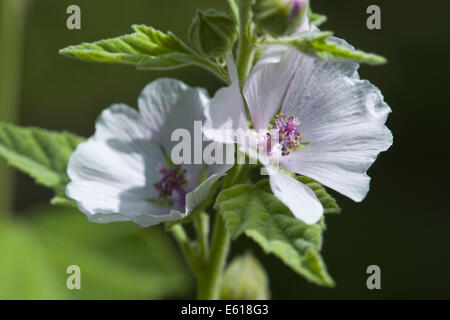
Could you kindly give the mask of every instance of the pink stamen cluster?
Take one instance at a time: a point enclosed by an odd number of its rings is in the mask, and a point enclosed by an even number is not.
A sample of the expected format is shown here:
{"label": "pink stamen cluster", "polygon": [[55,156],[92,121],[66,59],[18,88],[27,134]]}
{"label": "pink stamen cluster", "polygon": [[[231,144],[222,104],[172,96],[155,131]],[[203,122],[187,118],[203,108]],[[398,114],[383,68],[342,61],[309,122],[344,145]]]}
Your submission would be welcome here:
{"label": "pink stamen cluster", "polygon": [[273,129],[278,130],[279,139],[279,143],[281,146],[281,152],[283,156],[287,155],[292,151],[297,150],[300,146],[300,142],[303,138],[300,133],[297,127],[299,126],[300,122],[298,118],[293,116],[288,116],[280,112],[276,117],[275,122]]}
{"label": "pink stamen cluster", "polygon": [[182,186],[186,184],[185,175],[186,171],[181,168],[181,166],[177,165],[173,167],[168,169],[159,164],[156,170],[161,173],[163,176],[160,181],[154,184],[155,189],[159,191],[159,197],[165,199],[173,195],[174,190],[178,194],[179,198],[179,205],[184,208],[186,192]]}

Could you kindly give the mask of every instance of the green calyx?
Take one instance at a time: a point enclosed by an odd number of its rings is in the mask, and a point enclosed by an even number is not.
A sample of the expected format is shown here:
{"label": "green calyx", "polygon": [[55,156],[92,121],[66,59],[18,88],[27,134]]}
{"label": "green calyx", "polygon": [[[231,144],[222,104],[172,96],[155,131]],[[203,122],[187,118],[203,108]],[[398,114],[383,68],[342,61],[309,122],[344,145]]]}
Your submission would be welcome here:
{"label": "green calyx", "polygon": [[236,23],[231,15],[214,9],[208,9],[206,10],[198,10],[196,15],[190,27],[189,34],[190,41],[197,52],[203,56],[212,57],[221,57],[225,55],[228,50],[232,47],[237,37]]}
{"label": "green calyx", "polygon": [[252,8],[254,15],[254,21],[259,28],[263,31],[270,34],[272,36],[276,37],[293,34],[298,29],[305,17],[305,13],[308,6],[306,1],[302,8],[297,8],[297,4],[294,4],[295,1],[277,0],[256,0]]}
{"label": "green calyx", "polygon": [[230,263],[225,272],[221,293],[221,299],[228,300],[265,300],[270,299],[269,282],[268,276],[261,263],[250,253],[245,254],[237,257]]}

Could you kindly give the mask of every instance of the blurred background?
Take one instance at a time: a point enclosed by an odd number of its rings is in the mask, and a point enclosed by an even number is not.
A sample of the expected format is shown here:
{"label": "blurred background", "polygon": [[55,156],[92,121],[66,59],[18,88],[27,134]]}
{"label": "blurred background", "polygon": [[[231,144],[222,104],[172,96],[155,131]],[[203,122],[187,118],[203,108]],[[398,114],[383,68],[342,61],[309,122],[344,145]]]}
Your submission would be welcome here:
{"label": "blurred background", "polygon": [[[449,202],[450,180],[447,151],[449,146],[448,59],[450,32],[448,21],[449,1],[436,1],[431,5],[414,5],[412,1],[350,0],[332,1],[312,0],[313,9],[328,16],[328,21],[320,28],[334,31],[336,35],[364,50],[387,56],[389,64],[379,67],[362,66],[359,73],[381,89],[393,110],[387,124],[394,134],[394,146],[381,156],[368,173],[373,177],[371,191],[365,201],[358,204],[334,193],[343,210],[342,214],[328,217],[323,256],[337,285],[334,289],[320,288],[305,281],[275,258],[264,254],[260,248],[243,238],[233,244],[233,256],[249,249],[261,260],[269,274],[272,297],[276,299],[335,298],[367,299],[450,298],[450,229]],[[125,1],[89,0],[1,0],[15,3],[17,16],[0,12],[2,33],[0,48],[3,56],[0,68],[1,102],[18,105],[14,112],[0,109],[0,121],[57,130],[66,130],[85,136],[93,134],[95,120],[101,111],[112,103],[123,102],[135,107],[139,93],[147,83],[161,76],[175,77],[193,86],[206,87],[212,95],[222,84],[214,77],[195,67],[170,71],[137,71],[132,67],[81,62],[58,55],[58,50],[66,46],[130,33],[132,24],[147,24],[165,31],[170,30],[186,40],[188,26],[197,8],[226,8],[226,0],[129,0]],[[194,298],[194,283],[174,243],[159,227],[144,229],[128,224],[99,225],[88,223],[84,215],[73,210],[51,207],[47,204],[52,194],[21,173],[13,172],[14,184],[5,177],[4,162],[0,159],[0,299],[95,298],[132,298],[141,299],[164,298]],[[81,7],[82,30],[72,32],[66,28],[66,7],[75,3]],[[72,264],[80,265],[82,272],[82,290],[66,290],[66,267]],[[380,5],[382,12],[382,30],[366,29],[366,8],[372,4]],[[374,264],[381,267],[381,290],[368,290],[366,268]],[[14,69],[20,83],[15,89]],[[20,3],[27,3],[21,15]]]}

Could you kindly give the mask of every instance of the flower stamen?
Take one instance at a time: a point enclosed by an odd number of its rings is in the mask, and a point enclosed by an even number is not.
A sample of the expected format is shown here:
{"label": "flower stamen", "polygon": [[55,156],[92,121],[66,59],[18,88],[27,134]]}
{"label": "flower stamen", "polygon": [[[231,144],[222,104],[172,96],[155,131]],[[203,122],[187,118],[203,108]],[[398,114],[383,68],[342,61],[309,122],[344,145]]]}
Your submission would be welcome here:
{"label": "flower stamen", "polygon": [[288,116],[280,112],[275,119],[275,124],[271,130],[278,130],[279,142],[281,146],[281,152],[282,156],[286,156],[290,154],[290,152],[297,150],[300,146],[300,142],[303,138],[300,133],[297,127],[300,125],[300,120],[296,117],[292,116]]}
{"label": "flower stamen", "polygon": [[182,169],[181,166],[177,165],[173,167],[168,169],[163,166],[160,163],[156,169],[156,170],[162,174],[163,176],[160,181],[154,184],[155,189],[159,191],[159,197],[165,199],[169,198],[175,190],[179,197],[179,203],[180,207],[185,207],[185,201],[186,191],[183,186],[187,183],[185,176],[186,170]]}

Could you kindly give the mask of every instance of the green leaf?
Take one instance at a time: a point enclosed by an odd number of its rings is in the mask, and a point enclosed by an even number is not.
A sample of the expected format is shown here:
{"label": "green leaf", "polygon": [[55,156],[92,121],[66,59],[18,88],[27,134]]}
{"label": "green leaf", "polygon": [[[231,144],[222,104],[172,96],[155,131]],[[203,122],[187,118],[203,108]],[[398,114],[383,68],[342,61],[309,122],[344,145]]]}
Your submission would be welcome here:
{"label": "green leaf", "polygon": [[66,172],[67,165],[71,155],[78,144],[84,141],[85,139],[67,132],[57,132],[49,131],[37,128],[26,128],[3,123],[0,123],[0,156],[6,159],[9,164],[29,175],[36,180],[37,183],[54,190],[57,195],[64,197],[65,186],[69,182],[69,178]]}
{"label": "green leaf", "polygon": [[78,207],[76,201],[67,197],[64,195],[60,195],[52,198],[50,201],[51,204],[56,206],[71,207],[76,208]]}
{"label": "green leaf", "polygon": [[312,24],[316,26],[319,26],[327,21],[327,16],[320,14],[314,13],[311,9],[311,7],[309,7],[308,10],[308,17],[310,24]]}
{"label": "green leaf", "polygon": [[208,59],[199,56],[188,46],[184,42],[171,32],[165,33],[148,26],[142,25],[132,25],[134,33],[109,39],[102,40],[90,43],[83,43],[79,45],[70,46],[60,50],[60,53],[67,56],[89,61],[116,63],[134,65],[139,69],[168,69],[191,65],[197,65],[208,69],[224,80],[228,81],[226,73],[215,63]]}
{"label": "green leaf", "polygon": [[192,52],[184,43],[173,34],[169,32],[165,34],[155,29],[141,25],[133,25],[135,33],[114,38],[102,40],[95,42],[66,47],[59,52],[62,54],[86,60],[102,62],[112,62],[130,64],[136,65],[145,63],[149,60],[158,58],[164,60],[164,58],[169,59],[175,53],[189,56]]}
{"label": "green leaf", "polygon": [[301,176],[296,179],[305,184],[313,190],[321,203],[324,209],[324,214],[339,214],[341,211],[341,209],[334,198],[330,195],[322,185],[315,180],[305,176]]}
{"label": "green leaf", "polygon": [[360,50],[354,50],[351,46],[339,43],[334,40],[330,40],[329,38],[333,34],[330,32],[307,32],[291,37],[287,37],[275,39],[270,39],[265,41],[264,44],[278,44],[291,46],[305,54],[314,57],[325,60],[346,60],[373,65],[378,65],[386,63],[387,61],[384,57],[374,54],[364,52]]}
{"label": "green leaf", "polygon": [[221,192],[217,198],[215,205],[224,219],[227,228],[234,239],[244,234],[256,241],[266,252],[274,254],[295,271],[310,281],[323,286],[333,286],[334,282],[328,273],[320,253],[322,245],[322,233],[325,228],[323,220],[319,223],[312,225],[308,225],[295,218],[287,207],[278,200],[268,189],[268,180],[263,180],[254,185],[237,185]]}

